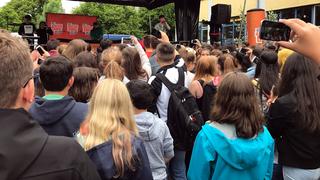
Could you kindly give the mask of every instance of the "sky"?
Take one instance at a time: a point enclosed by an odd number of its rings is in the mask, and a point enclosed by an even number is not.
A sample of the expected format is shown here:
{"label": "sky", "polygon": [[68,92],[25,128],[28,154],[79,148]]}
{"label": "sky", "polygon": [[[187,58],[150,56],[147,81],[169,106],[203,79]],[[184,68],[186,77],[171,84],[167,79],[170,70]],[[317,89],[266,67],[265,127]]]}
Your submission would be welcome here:
{"label": "sky", "polygon": [[[73,8],[77,7],[78,5],[79,7],[80,2],[76,1],[62,0],[62,5],[65,10],[66,13],[71,13]],[[4,6],[4,5],[10,1],[11,0],[0,0],[0,7]]]}

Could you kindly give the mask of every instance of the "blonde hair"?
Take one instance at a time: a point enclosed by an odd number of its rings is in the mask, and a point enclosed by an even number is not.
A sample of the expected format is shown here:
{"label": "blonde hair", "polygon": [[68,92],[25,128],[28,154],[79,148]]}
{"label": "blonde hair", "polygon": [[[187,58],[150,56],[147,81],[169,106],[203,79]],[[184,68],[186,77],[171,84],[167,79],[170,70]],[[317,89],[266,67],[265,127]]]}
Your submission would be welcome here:
{"label": "blonde hair", "polygon": [[121,81],[114,79],[106,79],[99,83],[93,94],[89,107],[89,113],[87,119],[83,125],[89,127],[84,145],[85,150],[88,150],[109,140],[112,140],[112,155],[116,170],[115,178],[123,176],[126,168],[135,171],[134,163],[134,159],[131,139],[132,135],[137,136],[138,132],[133,114],[133,106],[128,92],[125,85]]}
{"label": "blonde hair", "polygon": [[119,48],[113,47],[111,47],[103,51],[102,56],[101,54],[102,65],[104,69],[103,73],[107,79],[108,78],[117,79],[122,81],[124,77],[124,70],[121,66],[122,58],[122,54]]}
{"label": "blonde hair", "polygon": [[195,75],[194,80],[199,80],[201,79],[207,82],[211,81],[213,77],[219,75],[218,73],[217,64],[217,57],[213,56],[202,56],[198,61],[196,67],[196,71]]}

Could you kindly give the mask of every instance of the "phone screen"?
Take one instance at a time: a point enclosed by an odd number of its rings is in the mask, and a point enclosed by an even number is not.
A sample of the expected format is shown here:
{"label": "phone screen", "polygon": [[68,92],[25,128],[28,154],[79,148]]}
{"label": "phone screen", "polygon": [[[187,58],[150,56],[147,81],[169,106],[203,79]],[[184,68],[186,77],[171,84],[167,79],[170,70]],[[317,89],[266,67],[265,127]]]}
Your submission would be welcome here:
{"label": "phone screen", "polygon": [[42,46],[37,46],[36,50],[40,53],[41,57],[44,53],[44,52],[42,48],[40,47]]}
{"label": "phone screen", "polygon": [[260,30],[260,39],[274,41],[289,41],[291,29],[283,23],[264,20],[262,23]]}

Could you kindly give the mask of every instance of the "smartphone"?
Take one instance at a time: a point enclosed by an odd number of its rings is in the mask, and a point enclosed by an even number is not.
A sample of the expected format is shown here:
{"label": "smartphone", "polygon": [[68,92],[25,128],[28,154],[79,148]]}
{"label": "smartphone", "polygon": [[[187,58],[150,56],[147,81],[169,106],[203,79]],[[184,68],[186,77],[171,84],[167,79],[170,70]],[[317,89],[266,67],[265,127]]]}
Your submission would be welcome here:
{"label": "smartphone", "polygon": [[36,48],[36,50],[40,53],[41,57],[44,53],[44,52],[41,46],[39,44]]}
{"label": "smartphone", "polygon": [[289,41],[290,37],[291,29],[286,25],[280,22],[269,21],[267,20],[263,20],[261,24],[260,33],[260,39],[274,41]]}

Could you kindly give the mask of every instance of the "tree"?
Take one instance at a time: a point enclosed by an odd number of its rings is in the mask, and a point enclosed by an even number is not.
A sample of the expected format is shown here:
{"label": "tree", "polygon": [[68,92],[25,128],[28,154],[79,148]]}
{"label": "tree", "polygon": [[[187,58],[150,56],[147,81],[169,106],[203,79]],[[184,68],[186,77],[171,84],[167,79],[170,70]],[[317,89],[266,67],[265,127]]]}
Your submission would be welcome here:
{"label": "tree", "polygon": [[169,33],[169,34],[173,34],[174,33],[175,25],[175,17],[174,4],[172,3],[152,10],[149,10],[145,8],[141,8],[141,9],[139,12],[141,19],[141,28],[144,32],[146,34],[150,33],[150,28],[149,17],[151,21],[151,28],[153,28],[159,21],[159,15],[164,15],[167,21],[171,28],[171,30]]}
{"label": "tree", "polygon": [[132,34],[141,37],[145,34],[149,34],[149,19],[150,17],[152,29],[159,20],[158,18],[161,14],[165,16],[173,32],[175,28],[174,4],[170,4],[153,10],[149,10],[145,8],[138,8],[127,6],[114,5],[99,3],[82,3],[80,6],[73,10],[73,14],[89,15],[98,16],[98,21],[104,25],[104,29],[106,33],[122,34]]}
{"label": "tree", "polygon": [[141,35],[140,24],[140,19],[137,8],[126,6],[113,5],[100,3],[82,3],[80,6],[73,10],[73,14],[90,15],[98,17],[98,21],[102,24],[106,33],[123,34],[128,34]]}
{"label": "tree", "polygon": [[46,13],[64,13],[65,11],[62,6],[62,4],[61,0],[48,0],[46,4],[44,5],[42,14],[37,17],[38,22],[43,21],[45,21],[46,17]]}
{"label": "tree", "polygon": [[[14,23],[21,23],[23,18],[26,14],[31,14],[34,19],[32,20],[35,22],[37,21],[36,17],[43,12],[43,7],[46,1],[47,0],[11,0],[11,1],[1,8],[0,9],[0,27],[3,28],[7,28],[7,21],[9,24]],[[18,27],[10,26],[9,29],[11,31],[17,31]]]}

